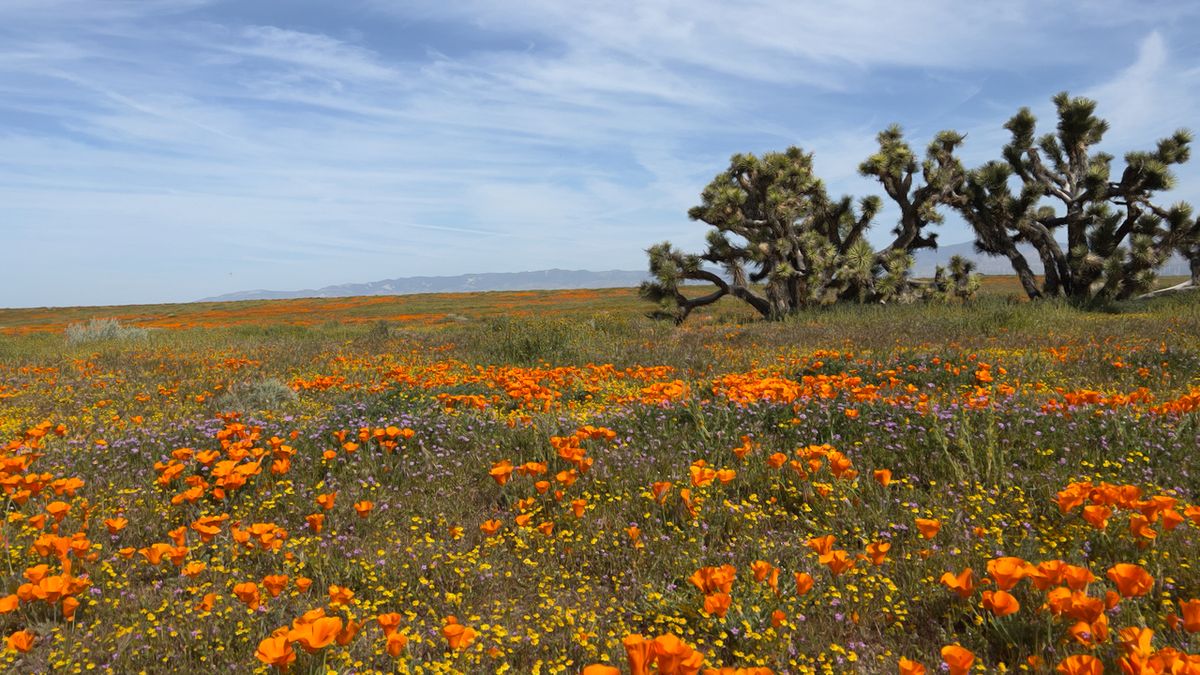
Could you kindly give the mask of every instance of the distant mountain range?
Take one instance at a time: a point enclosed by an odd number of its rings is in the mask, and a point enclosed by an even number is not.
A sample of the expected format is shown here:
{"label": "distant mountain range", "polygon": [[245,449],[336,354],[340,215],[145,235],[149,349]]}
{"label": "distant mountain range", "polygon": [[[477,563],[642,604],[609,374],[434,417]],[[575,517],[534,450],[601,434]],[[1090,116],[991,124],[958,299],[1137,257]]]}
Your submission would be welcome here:
{"label": "distant mountain range", "polygon": [[238,292],[203,299],[202,302],[302,298],[315,298],[384,295],[402,295],[426,293],[451,293],[466,292],[627,287],[637,286],[649,275],[644,271],[625,271],[621,270],[599,271],[550,269],[537,271],[506,273],[484,273],[453,276],[428,276],[397,278],[358,284],[341,284],[315,289],[292,291],[257,290]]}
{"label": "distant mountain range", "polygon": [[[256,290],[238,292],[201,299],[206,302],[303,298],[315,298],[433,293],[634,287],[649,277],[646,271],[620,270],[598,271],[550,269],[530,272],[469,274],[454,276],[429,276],[397,278],[358,284],[342,284],[313,289],[290,291]],[[936,251],[923,250],[916,253],[913,274],[920,277],[932,276],[939,265],[946,266],[953,255],[959,255],[976,261],[978,273],[989,275],[1008,275],[1013,273],[1007,258],[978,255],[970,242],[939,247]],[[1188,275],[1187,261],[1175,255],[1161,271],[1164,276]],[[1035,273],[1041,273],[1040,260],[1032,248],[1027,245],[1021,248]]]}

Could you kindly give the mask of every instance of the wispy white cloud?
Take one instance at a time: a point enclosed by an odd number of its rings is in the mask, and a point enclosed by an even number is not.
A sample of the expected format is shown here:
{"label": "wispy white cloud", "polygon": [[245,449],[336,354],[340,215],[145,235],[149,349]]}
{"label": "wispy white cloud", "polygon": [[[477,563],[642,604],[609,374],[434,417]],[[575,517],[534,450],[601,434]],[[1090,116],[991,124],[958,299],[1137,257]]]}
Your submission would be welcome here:
{"label": "wispy white cloud", "polygon": [[[1082,0],[1051,12],[1031,0],[993,5],[942,0],[905,7],[879,0],[845,3],[646,0],[636,4],[535,2],[373,2],[321,11],[301,22],[288,15],[242,17],[238,7],[187,0],[130,1],[22,0],[0,4],[0,238],[17,246],[58,249],[61,273],[29,285],[0,285],[0,304],[184,300],[252,287],[298,288],[403,275],[568,267],[641,268],[645,245],[668,238],[686,247],[700,247],[705,228],[686,220],[686,209],[734,151],[771,151],[795,142],[815,151],[818,169],[836,193],[877,191],[855,172],[879,128],[898,120],[911,130],[917,145],[944,126],[969,131],[967,157],[993,156],[1005,137],[1000,125],[1020,104],[1036,104],[1061,87],[1096,95],[1114,125],[1114,143],[1167,132],[1197,111],[1197,54],[1178,38],[1197,22],[1190,3],[1159,3],[1137,12],[1090,12]],[[31,259],[16,274],[35,279],[38,264]],[[1113,47],[1098,55],[1093,44],[1101,34]],[[944,241],[966,239],[950,225]]]}

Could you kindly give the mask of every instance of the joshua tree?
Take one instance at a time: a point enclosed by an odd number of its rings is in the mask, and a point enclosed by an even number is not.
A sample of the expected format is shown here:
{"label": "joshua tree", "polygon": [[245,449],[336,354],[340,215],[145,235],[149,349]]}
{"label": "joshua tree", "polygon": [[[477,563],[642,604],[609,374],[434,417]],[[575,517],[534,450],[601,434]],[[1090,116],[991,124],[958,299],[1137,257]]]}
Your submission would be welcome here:
{"label": "joshua tree", "polygon": [[[954,154],[965,138],[954,131],[939,132],[920,161],[895,125],[878,134],[879,150],[860,165],[860,174],[875,178],[900,212],[892,244],[876,252],[863,237],[882,204],[878,197],[831,199],[813,172],[812,155],[794,146],[782,153],[734,155],[729,166],[704,189],[701,204],[689,210],[689,217],[711,225],[704,254],[685,254],[666,241],[647,250],[654,279],[641,285],[642,296],[660,305],[654,315],[682,321],[695,309],[730,295],[746,302],[764,317],[779,318],[809,306],[840,301],[902,301],[932,295],[969,299],[979,286],[973,263],[959,259],[928,283],[909,279],[913,251],[936,247],[936,235],[927,229],[942,222],[941,207],[956,209],[974,230],[978,252],[1007,257],[1029,297],[1064,296],[1077,301],[1126,298],[1146,292],[1166,258],[1178,251],[1191,262],[1191,281],[1168,290],[1200,287],[1200,220],[1185,203],[1162,207],[1155,197],[1176,183],[1170,167],[1188,160],[1191,135],[1183,129],[1158,142],[1155,151],[1127,153],[1120,178],[1112,179],[1112,155],[1092,151],[1109,128],[1095,113],[1096,102],[1062,93],[1054,97],[1058,119],[1057,131],[1035,139],[1036,119],[1025,107],[1004,126],[1013,134],[1002,158],[967,172]],[[698,297],[687,297],[680,288],[687,280],[710,282],[716,290]],[[1019,245],[1030,244],[1040,259],[1044,270],[1040,283]],[[1060,243],[1059,232],[1066,233],[1066,247]]]}
{"label": "joshua tree", "polygon": [[951,257],[947,268],[937,266],[933,283],[934,290],[945,300],[949,301],[954,299],[965,301],[973,299],[981,285],[980,276],[974,272],[976,266],[974,262],[960,256],[956,255]]}
{"label": "joshua tree", "polygon": [[[980,252],[1008,257],[1029,297],[1063,296],[1078,300],[1101,298],[1123,299],[1144,292],[1153,283],[1157,269],[1177,250],[1192,260],[1193,284],[1200,280],[1196,253],[1200,245],[1200,231],[1187,203],[1166,207],[1155,202],[1156,194],[1175,186],[1170,166],[1188,161],[1190,134],[1183,129],[1158,142],[1155,151],[1126,153],[1124,170],[1113,180],[1111,155],[1093,150],[1108,129],[1108,123],[1095,116],[1096,101],[1070,97],[1064,91],[1053,98],[1058,118],[1057,131],[1035,139],[1036,118],[1024,107],[1005,126],[1013,136],[1003,150],[1004,162],[992,161],[968,173],[956,199],[946,200],[957,208],[976,233],[976,247]],[[1016,247],[1022,241],[1031,245],[1043,263],[1044,279],[1039,286],[1024,255]],[[1021,187],[1015,194],[1009,184],[1014,175]],[[1066,247],[1061,244],[1058,234],[1065,231]]]}
{"label": "joshua tree", "polygon": [[[873,292],[876,256],[862,236],[881,205],[877,197],[864,198],[856,209],[850,197],[831,201],[822,183],[813,172],[811,154],[793,146],[781,153],[733,155],[728,169],[717,176],[702,192],[702,203],[689,210],[689,217],[712,225],[703,255],[684,254],[667,242],[648,248],[650,270],[655,279],[642,285],[641,295],[662,305],[657,315],[683,321],[692,310],[731,295],[745,301],[765,318],[779,318],[811,304],[830,302],[844,295],[864,295]],[[685,280],[707,281],[717,287],[712,293],[694,298],[685,297],[679,288]],[[723,276],[705,268],[705,263],[719,267]],[[908,266],[893,261],[893,270]]]}
{"label": "joshua tree", "polygon": [[[642,296],[661,305],[655,316],[683,321],[692,310],[731,295],[744,301],[766,318],[779,318],[807,307],[845,300],[882,302],[913,299],[919,289],[908,280],[912,250],[936,247],[936,236],[925,232],[925,226],[942,220],[935,209],[962,179],[962,170],[952,153],[962,138],[952,134],[939,135],[921,166],[922,185],[912,185],[919,166],[896,126],[879,135],[880,151],[861,166],[863,174],[875,176],[900,207],[901,216],[892,245],[876,252],[863,237],[882,204],[878,197],[831,199],[813,172],[812,155],[794,146],[782,153],[734,155],[727,170],[718,175],[702,192],[702,203],[689,211],[689,217],[711,225],[704,254],[683,254],[667,242],[648,248],[652,280],[641,285]],[[684,280],[706,281],[717,288],[710,294],[689,298],[680,291]],[[705,268],[705,263],[719,268],[723,275]]]}

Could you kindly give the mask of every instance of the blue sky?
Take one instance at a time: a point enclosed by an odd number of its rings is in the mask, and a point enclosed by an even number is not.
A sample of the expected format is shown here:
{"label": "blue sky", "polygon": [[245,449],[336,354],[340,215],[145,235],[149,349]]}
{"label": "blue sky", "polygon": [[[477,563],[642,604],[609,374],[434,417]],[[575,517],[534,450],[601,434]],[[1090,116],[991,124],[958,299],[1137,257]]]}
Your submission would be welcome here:
{"label": "blue sky", "polygon": [[[793,143],[815,152],[817,168],[834,193],[881,193],[855,172],[880,128],[898,121],[920,148],[943,127],[968,133],[964,157],[971,164],[995,157],[1007,136],[1000,125],[1021,105],[1030,105],[1049,129],[1049,97],[1059,90],[1096,97],[1112,128],[1105,146],[1118,154],[1147,146],[1179,126],[1200,127],[1200,3],[1119,0],[895,3],[891,1],[641,0],[637,2],[301,0],[0,0],[0,247],[6,260],[0,306],[172,302],[255,288],[294,289],[403,276],[561,268],[643,269],[645,246],[666,239],[698,251],[706,228],[685,218],[700,190],[734,152],[780,150]],[[1172,198],[1200,201],[1199,159],[1179,172],[1181,185]],[[962,224],[946,223],[940,241],[954,244],[971,238]],[[884,242],[893,216],[886,212],[875,227],[874,241]]]}

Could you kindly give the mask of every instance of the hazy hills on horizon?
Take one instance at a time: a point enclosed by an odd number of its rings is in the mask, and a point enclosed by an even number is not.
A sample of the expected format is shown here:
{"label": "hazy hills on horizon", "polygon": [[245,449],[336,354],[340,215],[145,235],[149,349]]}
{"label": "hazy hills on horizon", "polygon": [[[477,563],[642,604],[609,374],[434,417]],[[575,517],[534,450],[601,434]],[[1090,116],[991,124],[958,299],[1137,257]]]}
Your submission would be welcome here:
{"label": "hazy hills on horizon", "polygon": [[[285,291],[260,289],[236,292],[200,299],[200,303],[254,300],[343,297],[383,295],[404,295],[428,293],[454,293],[500,291],[561,290],[597,288],[634,287],[650,277],[645,270],[610,270],[602,271],[550,269],[538,271],[466,274],[451,276],[425,276],[403,277],[363,283],[347,283],[312,289]],[[914,254],[913,276],[932,277],[938,265],[945,266],[953,255],[958,255],[974,260],[979,273],[986,275],[1007,275],[1014,274],[1007,258],[982,255],[975,252],[973,243],[968,242],[940,247],[936,250],[922,250]],[[1175,254],[1159,273],[1165,276],[1188,275],[1189,271],[1185,260]],[[1041,272],[1040,259],[1029,245],[1021,247],[1035,273]]]}

